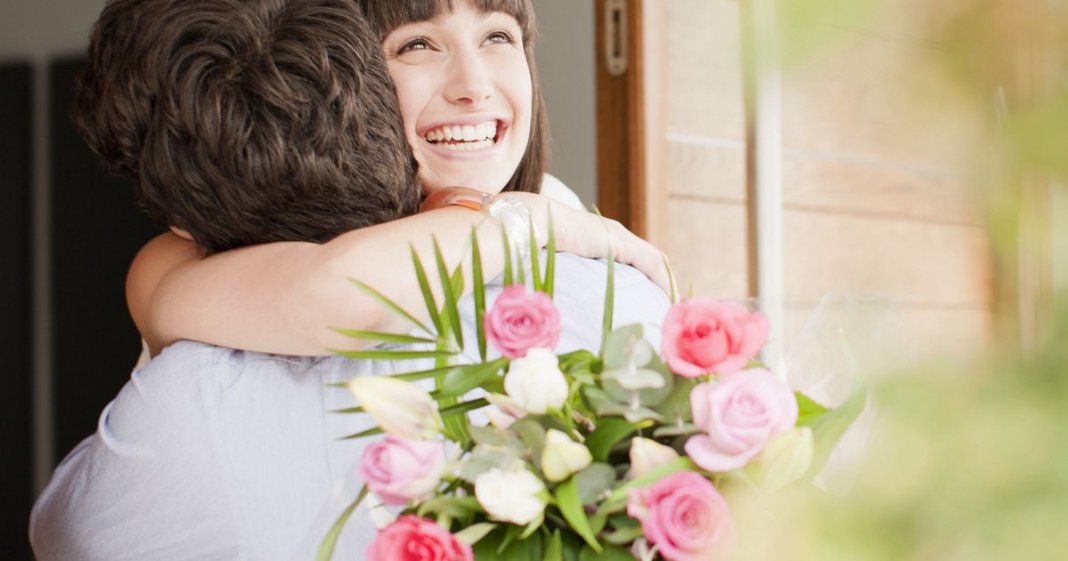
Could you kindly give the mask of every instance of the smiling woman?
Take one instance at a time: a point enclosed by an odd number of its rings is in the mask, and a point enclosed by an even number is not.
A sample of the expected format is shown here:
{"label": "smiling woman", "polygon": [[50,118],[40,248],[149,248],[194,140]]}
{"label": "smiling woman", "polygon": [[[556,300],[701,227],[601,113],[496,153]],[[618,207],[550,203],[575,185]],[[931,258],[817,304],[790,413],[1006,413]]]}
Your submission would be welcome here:
{"label": "smiling woman", "polygon": [[[487,164],[488,173],[473,173],[473,184],[458,182],[444,183],[447,179],[425,169],[420,169],[420,179],[440,186],[465,185],[489,192],[508,191],[539,191],[547,167],[548,125],[534,58],[535,15],[532,0],[421,0],[403,1],[359,0],[360,8],[383,41],[383,52],[397,88],[410,142],[421,165],[443,164],[442,175],[446,176],[462,161],[430,157],[432,153],[420,155],[420,147],[452,137],[453,141],[464,137],[463,125],[497,127],[493,146],[501,145],[498,162],[479,160]],[[520,144],[522,157],[503,183],[497,183],[506,170],[502,164]],[[430,102],[434,96],[446,98]]]}
{"label": "smiling woman", "polygon": [[529,144],[533,93],[532,79],[525,54],[523,34],[517,19],[503,12],[481,13],[468,3],[459,3],[451,12],[443,13],[431,20],[406,24],[391,31],[383,41],[383,51],[397,90],[406,135],[420,166],[419,176],[425,191],[461,184],[494,194],[512,177]]}

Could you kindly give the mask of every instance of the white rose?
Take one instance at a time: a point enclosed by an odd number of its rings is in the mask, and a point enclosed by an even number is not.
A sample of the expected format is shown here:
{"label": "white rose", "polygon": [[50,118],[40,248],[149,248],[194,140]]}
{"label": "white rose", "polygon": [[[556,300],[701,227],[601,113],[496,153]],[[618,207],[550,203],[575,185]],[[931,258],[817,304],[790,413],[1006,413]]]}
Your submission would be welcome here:
{"label": "white rose", "polygon": [[532,473],[522,468],[505,471],[498,468],[491,468],[490,470],[478,476],[475,483],[475,494],[478,501],[490,516],[494,519],[520,525],[526,525],[541,516],[544,511],[546,504],[544,497],[546,490],[544,483]]}
{"label": "white rose", "polygon": [[552,482],[562,481],[572,474],[585,468],[592,463],[592,455],[585,445],[573,441],[565,434],[555,429],[549,429],[546,434],[541,461],[542,470],[546,478]]}
{"label": "white rose", "polygon": [[641,476],[654,468],[677,459],[679,455],[674,449],[647,438],[635,437],[631,442],[629,455],[630,461],[630,469],[629,476],[632,478]]}
{"label": "white rose", "polygon": [[543,414],[550,408],[559,409],[566,401],[568,394],[568,384],[558,365],[558,357],[548,348],[534,348],[529,350],[525,357],[512,360],[504,382],[505,392],[526,411],[533,414]]}

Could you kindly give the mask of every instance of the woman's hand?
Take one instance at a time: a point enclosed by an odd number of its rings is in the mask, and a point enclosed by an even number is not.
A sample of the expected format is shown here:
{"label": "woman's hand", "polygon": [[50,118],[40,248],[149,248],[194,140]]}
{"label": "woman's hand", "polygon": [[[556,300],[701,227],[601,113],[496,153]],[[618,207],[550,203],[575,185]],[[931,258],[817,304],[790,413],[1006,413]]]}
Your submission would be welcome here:
{"label": "woman's hand", "polygon": [[[662,288],[668,294],[675,294],[674,278],[670,273],[667,256],[655,246],[631,232],[616,220],[605,218],[590,212],[573,208],[542,196],[530,193],[509,193],[518,198],[529,209],[542,237],[547,237],[548,212],[552,215],[557,250],[589,258],[608,258],[610,248],[615,261],[633,266]],[[544,246],[545,240],[539,238],[539,244]]]}

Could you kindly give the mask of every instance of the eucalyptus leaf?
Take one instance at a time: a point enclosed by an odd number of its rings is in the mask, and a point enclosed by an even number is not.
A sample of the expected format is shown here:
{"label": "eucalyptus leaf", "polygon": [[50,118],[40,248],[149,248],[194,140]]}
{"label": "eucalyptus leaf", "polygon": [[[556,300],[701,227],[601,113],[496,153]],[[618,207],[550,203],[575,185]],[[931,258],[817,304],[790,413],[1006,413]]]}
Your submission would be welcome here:
{"label": "eucalyptus leaf", "polygon": [[468,431],[476,444],[483,445],[519,449],[524,447],[523,443],[512,433],[496,429],[491,426],[471,426]]}
{"label": "eucalyptus leaf", "polygon": [[664,417],[665,423],[677,424],[681,421],[685,423],[689,422],[692,418],[690,395],[693,389],[697,384],[696,380],[688,378],[674,377],[672,391],[667,397],[653,408]]}
{"label": "eucalyptus leaf", "polygon": [[[619,383],[618,375],[629,376],[632,380],[642,376],[635,372],[632,377],[630,370],[641,370],[645,376],[658,375],[662,381],[659,386],[638,390],[638,403],[644,407],[655,408],[670,398],[675,387],[676,377],[660,359],[646,341],[641,338],[641,326],[629,326],[614,330],[609,339],[609,345],[604,355],[604,367],[607,371],[601,377],[601,386],[616,403],[630,403],[634,392],[626,388],[624,384]],[[615,372],[610,376],[607,370],[611,368]],[[622,374],[617,371],[623,369]],[[639,329],[628,329],[635,327]]]}
{"label": "eucalyptus leaf", "polygon": [[[510,428],[520,439],[529,451],[532,458],[537,459],[541,458],[544,448],[546,428],[542,425],[534,418],[530,417],[526,417],[515,422]],[[541,462],[535,461],[535,465]]]}
{"label": "eucalyptus leaf", "polygon": [[639,367],[645,366],[652,357],[651,347],[646,351],[635,356],[634,348],[637,343],[644,340],[643,336],[644,332],[642,324],[632,324],[620,327],[610,332],[605,343],[604,358],[605,368],[620,368],[635,362]]}
{"label": "eucalyptus leaf", "polygon": [[464,480],[473,484],[479,476],[493,468],[513,465],[520,460],[520,451],[510,446],[496,446],[479,444],[465,457],[460,466],[459,476]]}
{"label": "eucalyptus leaf", "polygon": [[615,485],[617,476],[616,471],[610,464],[595,462],[574,475],[578,488],[580,501],[584,505],[592,505],[604,498],[606,493]]}

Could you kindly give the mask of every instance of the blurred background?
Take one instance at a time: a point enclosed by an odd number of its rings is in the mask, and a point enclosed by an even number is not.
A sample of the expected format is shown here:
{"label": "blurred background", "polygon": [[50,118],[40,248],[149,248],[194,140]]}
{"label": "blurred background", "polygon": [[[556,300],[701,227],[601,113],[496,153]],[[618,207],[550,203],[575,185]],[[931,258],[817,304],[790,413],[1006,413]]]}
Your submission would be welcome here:
{"label": "blurred background", "polygon": [[[873,453],[835,493],[800,494],[738,514],[759,532],[739,554],[747,559],[1064,559],[1068,513],[1068,342],[1064,339],[1068,320],[1068,5],[1050,0],[535,0],[541,34],[536,53],[553,132],[553,172],[590,203],[666,250],[684,291],[726,298],[753,298],[776,322],[776,359],[800,371],[826,362],[799,359],[818,333],[848,330],[850,347],[863,347],[858,370],[872,381],[873,427],[868,447]],[[137,211],[129,186],[105,174],[76,136],[66,116],[89,30],[104,0],[4,0],[0,5],[0,349],[10,369],[0,382],[0,499],[0,542],[8,559],[31,559],[25,537],[29,508],[55,463],[94,429],[99,412],[127,379],[140,346],[125,309],[122,285],[126,267],[139,247],[159,230]]]}

